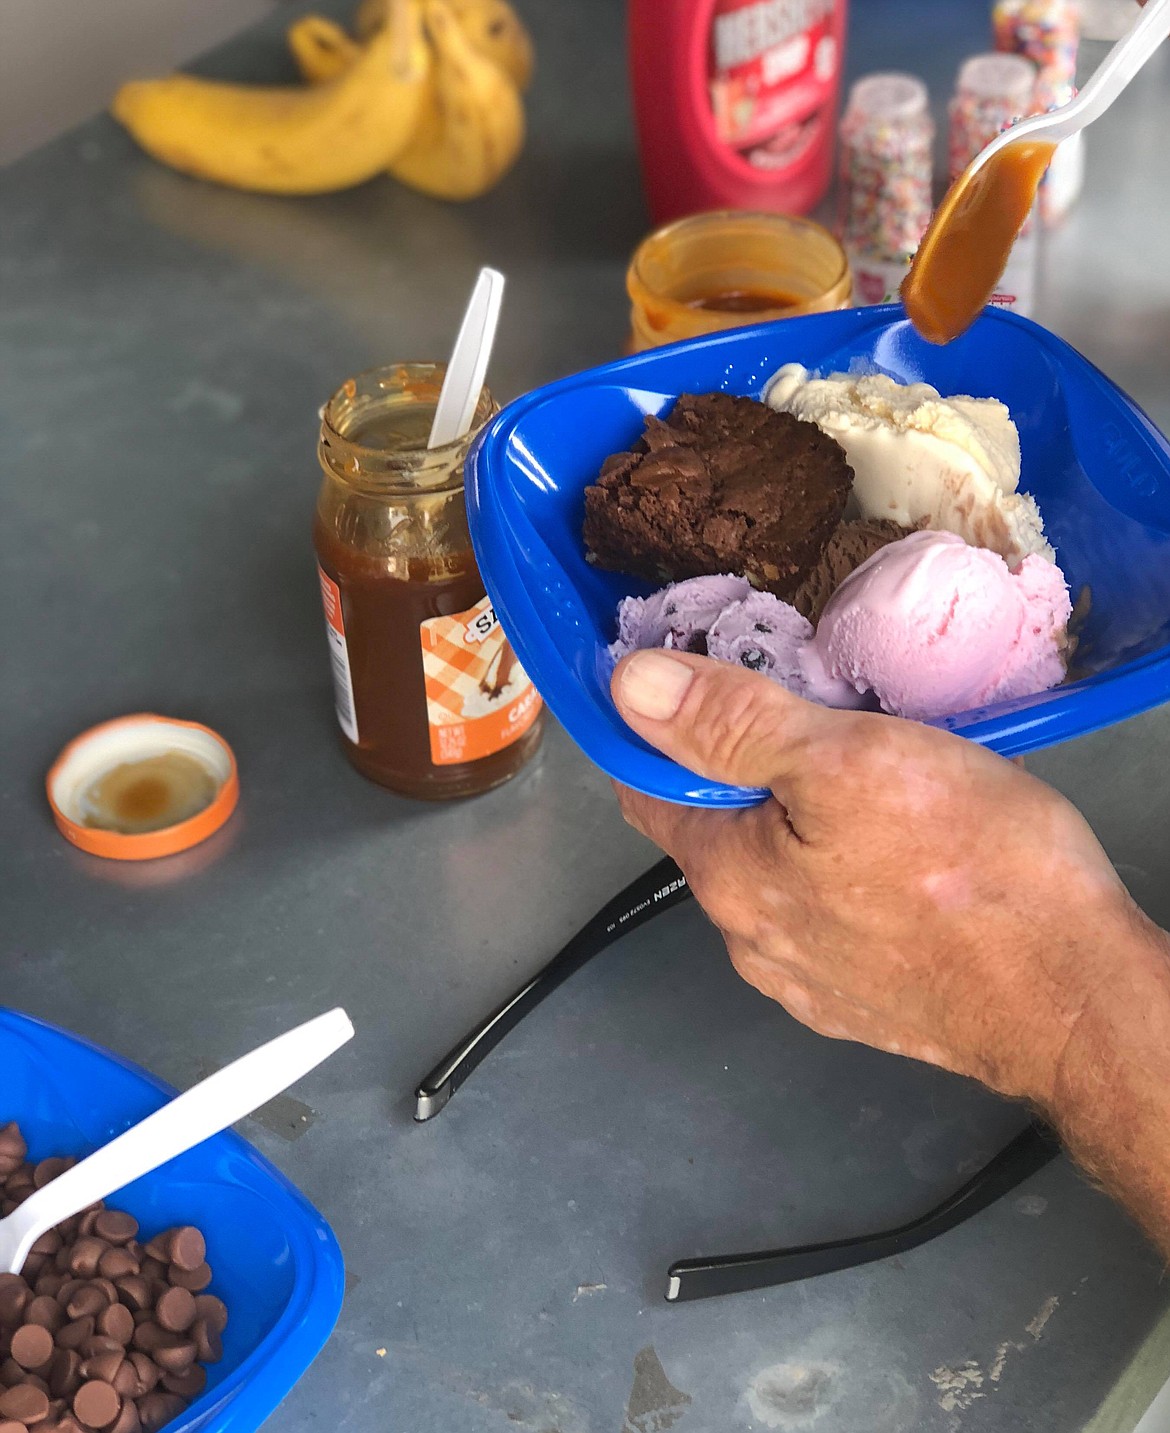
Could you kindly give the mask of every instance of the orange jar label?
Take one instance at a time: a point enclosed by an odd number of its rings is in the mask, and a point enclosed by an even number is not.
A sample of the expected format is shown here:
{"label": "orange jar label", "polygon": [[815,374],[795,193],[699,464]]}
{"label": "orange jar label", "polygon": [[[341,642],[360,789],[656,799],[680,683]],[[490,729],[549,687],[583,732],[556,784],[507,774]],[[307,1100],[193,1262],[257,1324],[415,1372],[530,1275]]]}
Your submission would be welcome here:
{"label": "orange jar label", "polygon": [[541,710],[542,700],[511,649],[488,596],[464,613],[422,621],[420,629],[432,762],[436,765],[455,765],[493,755],[518,739],[531,727]]}

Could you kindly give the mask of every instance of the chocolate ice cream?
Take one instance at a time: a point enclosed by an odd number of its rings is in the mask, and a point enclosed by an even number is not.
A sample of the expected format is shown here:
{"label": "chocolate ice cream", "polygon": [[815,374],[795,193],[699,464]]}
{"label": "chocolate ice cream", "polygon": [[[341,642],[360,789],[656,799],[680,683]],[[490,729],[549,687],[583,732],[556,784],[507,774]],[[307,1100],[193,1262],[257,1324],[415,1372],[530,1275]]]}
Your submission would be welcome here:
{"label": "chocolate ice cream", "polygon": [[832,594],[854,570],[885,546],[908,535],[910,529],[891,521],[876,518],[843,522],[831,537],[818,562],[791,598],[792,605],[815,626]]}

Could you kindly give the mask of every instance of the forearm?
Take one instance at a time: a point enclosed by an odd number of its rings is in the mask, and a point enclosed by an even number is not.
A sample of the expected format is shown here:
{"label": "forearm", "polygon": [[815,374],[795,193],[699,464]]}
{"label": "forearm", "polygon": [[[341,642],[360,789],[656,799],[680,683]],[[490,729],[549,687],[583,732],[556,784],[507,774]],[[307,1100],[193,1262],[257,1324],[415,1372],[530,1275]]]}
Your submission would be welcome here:
{"label": "forearm", "polygon": [[1132,908],[1120,913],[1102,952],[1104,974],[1087,1000],[1066,1047],[1047,1112],[1075,1160],[1134,1215],[1163,1253],[1170,1259],[1170,938]]}

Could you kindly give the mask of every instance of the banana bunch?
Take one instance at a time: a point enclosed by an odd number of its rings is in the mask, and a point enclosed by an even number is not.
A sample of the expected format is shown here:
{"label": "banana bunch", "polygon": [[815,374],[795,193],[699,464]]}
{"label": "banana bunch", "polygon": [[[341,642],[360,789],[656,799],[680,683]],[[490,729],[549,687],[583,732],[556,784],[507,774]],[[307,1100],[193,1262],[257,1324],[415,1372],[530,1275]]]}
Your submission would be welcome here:
{"label": "banana bunch", "polygon": [[[523,146],[525,130],[521,91],[530,81],[533,64],[531,41],[507,0],[418,0],[434,63],[416,129],[406,146],[387,163],[390,175],[429,195],[448,200],[469,200],[489,190],[513,164]],[[355,23],[364,45],[326,17],[310,15],[293,24],[288,33],[289,46],[302,74],[312,84],[337,83],[382,37],[386,23],[380,0],[362,0]]]}
{"label": "banana bunch", "polygon": [[363,0],[355,20],[358,40],[324,17],[310,15],[292,25],[288,40],[306,87],[255,87],[179,75],[126,84],[116,94],[111,111],[148,153],[182,172],[238,188],[280,194],[313,194],[350,187],[386,171],[423,192],[445,199],[469,199],[492,187],[517,158],[524,140],[524,116],[520,93],[530,79],[533,61],[530,39],[506,0]]}

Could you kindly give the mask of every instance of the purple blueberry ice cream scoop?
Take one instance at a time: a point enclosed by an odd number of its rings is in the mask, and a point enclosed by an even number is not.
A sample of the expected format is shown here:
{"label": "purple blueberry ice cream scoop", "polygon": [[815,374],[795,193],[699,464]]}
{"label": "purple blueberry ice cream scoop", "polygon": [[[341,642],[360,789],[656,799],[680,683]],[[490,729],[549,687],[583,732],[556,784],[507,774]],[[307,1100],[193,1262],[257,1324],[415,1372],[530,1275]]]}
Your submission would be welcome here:
{"label": "purple blueberry ice cream scoop", "polygon": [[645,598],[630,597],[623,599],[618,608],[618,639],[609,648],[615,663],[636,649],[662,648],[705,653],[708,630],[724,610],[748,597],[753,590],[744,578],[728,575],[697,577],[673,584]]}
{"label": "purple blueberry ice cream scoop", "polygon": [[790,605],[767,593],[753,592],[725,608],[710,627],[707,640],[708,655],[716,659],[736,663],[750,670],[759,672],[801,696],[807,695],[807,686],[798,655],[814,634],[811,624]]}

